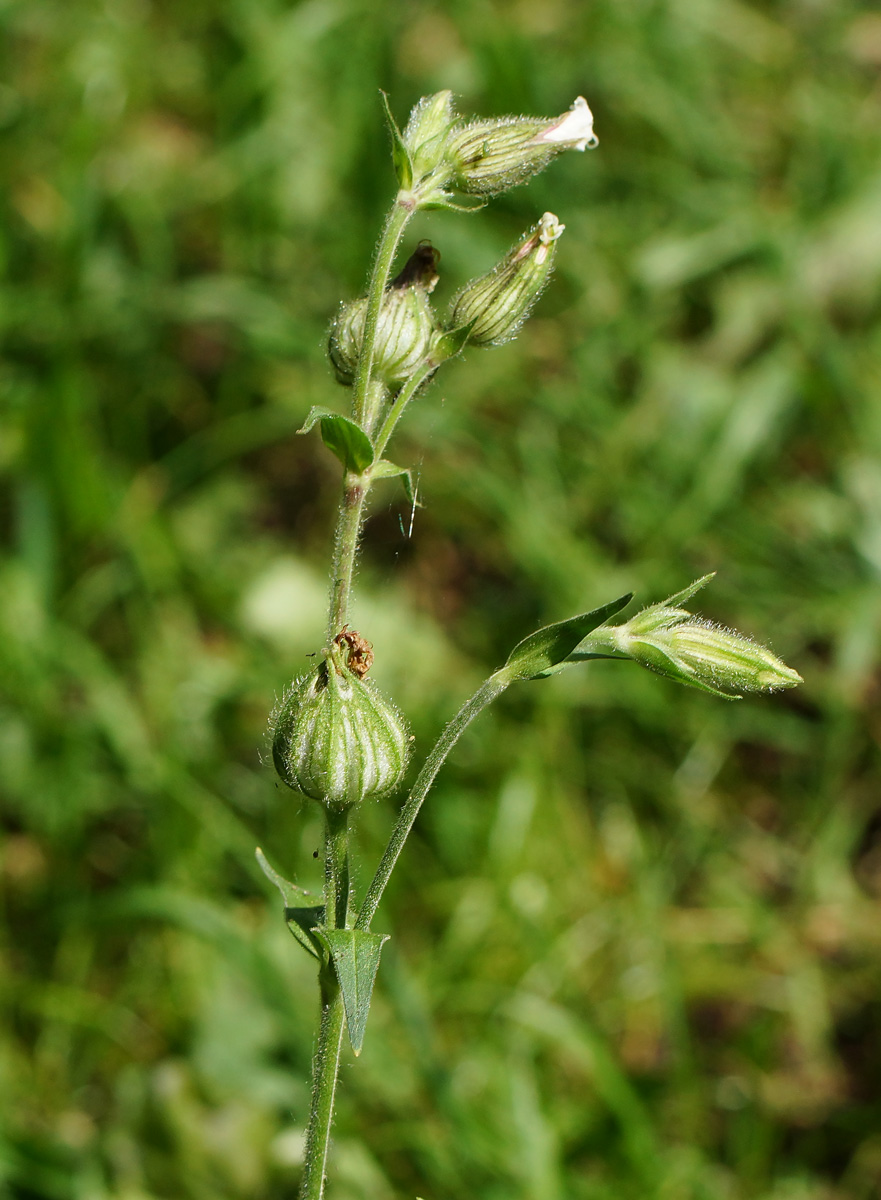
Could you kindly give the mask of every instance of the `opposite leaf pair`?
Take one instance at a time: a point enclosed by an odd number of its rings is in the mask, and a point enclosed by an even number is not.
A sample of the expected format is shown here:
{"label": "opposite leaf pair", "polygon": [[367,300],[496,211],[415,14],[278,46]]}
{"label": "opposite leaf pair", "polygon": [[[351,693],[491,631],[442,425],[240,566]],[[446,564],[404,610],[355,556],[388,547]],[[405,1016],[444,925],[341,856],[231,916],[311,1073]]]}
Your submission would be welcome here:
{"label": "opposite leaf pair", "polygon": [[332,929],[325,926],[325,906],[310,904],[315,897],[282,877],[272,868],[261,849],[257,848],[256,857],[261,869],[280,891],[285,904],[284,915],[289,928],[296,939],[307,952],[324,963],[331,962],[343,999],[350,1042],[356,1057],[361,1053],[371,999],[382,948],[389,936],[361,929]]}

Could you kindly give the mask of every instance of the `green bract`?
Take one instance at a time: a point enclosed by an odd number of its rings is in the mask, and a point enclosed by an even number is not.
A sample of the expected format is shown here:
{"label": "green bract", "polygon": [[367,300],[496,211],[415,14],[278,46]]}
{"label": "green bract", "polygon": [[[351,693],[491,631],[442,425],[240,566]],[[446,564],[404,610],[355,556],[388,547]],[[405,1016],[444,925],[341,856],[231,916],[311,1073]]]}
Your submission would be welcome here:
{"label": "green bract", "polygon": [[278,774],[287,785],[324,804],[329,810],[344,811],[369,796],[384,794],[397,786],[403,777],[408,757],[409,737],[406,723],[393,704],[345,664],[341,648],[336,644],[316,670],[296,682],[277,710],[271,722],[273,760]]}

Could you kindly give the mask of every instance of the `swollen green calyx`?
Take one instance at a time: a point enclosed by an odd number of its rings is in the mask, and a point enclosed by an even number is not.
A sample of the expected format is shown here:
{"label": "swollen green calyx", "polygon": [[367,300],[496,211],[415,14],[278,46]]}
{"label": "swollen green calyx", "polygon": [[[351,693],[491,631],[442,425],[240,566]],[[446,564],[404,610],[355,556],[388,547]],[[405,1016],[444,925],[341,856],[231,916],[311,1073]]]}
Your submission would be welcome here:
{"label": "swollen green calyx", "polygon": [[369,665],[355,648],[355,635],[344,633],[337,638],[316,670],[297,681],[274,713],[271,724],[273,762],[280,777],[287,785],[324,804],[329,810],[344,811],[371,795],[381,795],[394,789],[403,777],[409,753],[409,735],[406,723],[393,704],[362,676]]}
{"label": "swollen green calyx", "polygon": [[[429,353],[437,328],[437,323],[428,298],[438,281],[437,266],[438,254],[428,242],[422,242],[416,249],[398,276],[393,280],[384,293],[374,336],[373,378],[388,387],[398,386],[418,371]],[[342,306],[331,328],[328,346],[328,352],[338,380],[345,386],[351,386],[356,378],[364,338],[367,298],[363,297]]]}

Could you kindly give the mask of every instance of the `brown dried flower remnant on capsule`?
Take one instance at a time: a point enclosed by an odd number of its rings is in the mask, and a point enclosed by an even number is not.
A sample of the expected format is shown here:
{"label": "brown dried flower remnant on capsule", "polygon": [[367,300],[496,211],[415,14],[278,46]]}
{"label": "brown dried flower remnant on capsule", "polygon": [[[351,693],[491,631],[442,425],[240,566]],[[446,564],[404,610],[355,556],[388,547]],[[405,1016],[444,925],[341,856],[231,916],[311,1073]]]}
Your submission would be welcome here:
{"label": "brown dried flower remnant on capsule", "polygon": [[433,292],[439,280],[439,270],[440,252],[429,240],[424,239],[419,242],[402,269],[389,285],[390,288],[420,287],[428,294]]}
{"label": "brown dried flower remnant on capsule", "polygon": [[356,631],[350,629],[345,625],[343,629],[334,640],[336,645],[346,645],[349,651],[346,665],[351,672],[361,679],[367,674],[374,661],[374,656],[372,644]]}

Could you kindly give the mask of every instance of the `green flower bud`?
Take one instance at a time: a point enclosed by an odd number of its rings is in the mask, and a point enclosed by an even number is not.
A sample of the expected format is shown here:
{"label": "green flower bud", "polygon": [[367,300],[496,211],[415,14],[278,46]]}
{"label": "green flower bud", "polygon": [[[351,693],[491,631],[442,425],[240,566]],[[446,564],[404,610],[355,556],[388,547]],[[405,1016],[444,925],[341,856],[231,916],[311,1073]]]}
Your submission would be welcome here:
{"label": "green flower bud", "polygon": [[[384,294],[377,321],[374,357],[374,379],[389,387],[397,386],[412,376],[426,359],[438,326],[428,298],[437,281],[437,251],[427,243],[422,243]],[[343,305],[331,329],[328,350],[338,381],[348,387],[354,383],[363,340],[367,303],[366,297]]]}
{"label": "green flower bud", "polygon": [[657,673],[687,685],[730,698],[745,692],[768,691],[795,686],[802,682],[801,676],[771,652],[748,637],[695,616],[677,605],[706,582],[708,576],[663,603],[651,606],[621,626],[600,628],[592,632],[578,648],[581,657],[609,652],[615,657],[624,656]]}
{"label": "green flower bud", "polygon": [[447,159],[452,169],[454,187],[464,194],[494,195],[520,184],[545,168],[556,155],[566,149],[583,150],[597,146],[598,140],[593,131],[593,116],[585,98],[578,96],[568,112],[555,119],[517,117],[475,122],[451,134],[447,141]]}
{"label": "green flower bud", "polygon": [[556,243],[565,228],[552,213],[545,213],[539,222],[490,273],[467,284],[452,301],[447,326],[450,331],[471,325],[466,344],[486,347],[502,344],[514,337],[549,280],[556,251]]}
{"label": "green flower bud", "polygon": [[410,156],[415,181],[418,182],[434,171],[444,162],[446,141],[454,123],[453,98],[449,89],[423,97],[412,110],[402,140]]}
{"label": "green flower bud", "polygon": [[324,804],[330,810],[342,812],[371,795],[380,795],[394,789],[403,777],[409,753],[409,737],[406,723],[395,707],[372,684],[363,679],[372,658],[366,643],[356,634],[345,631],[337,638],[319,668],[295,682],[271,718],[272,751],[275,768],[285,784]]}

